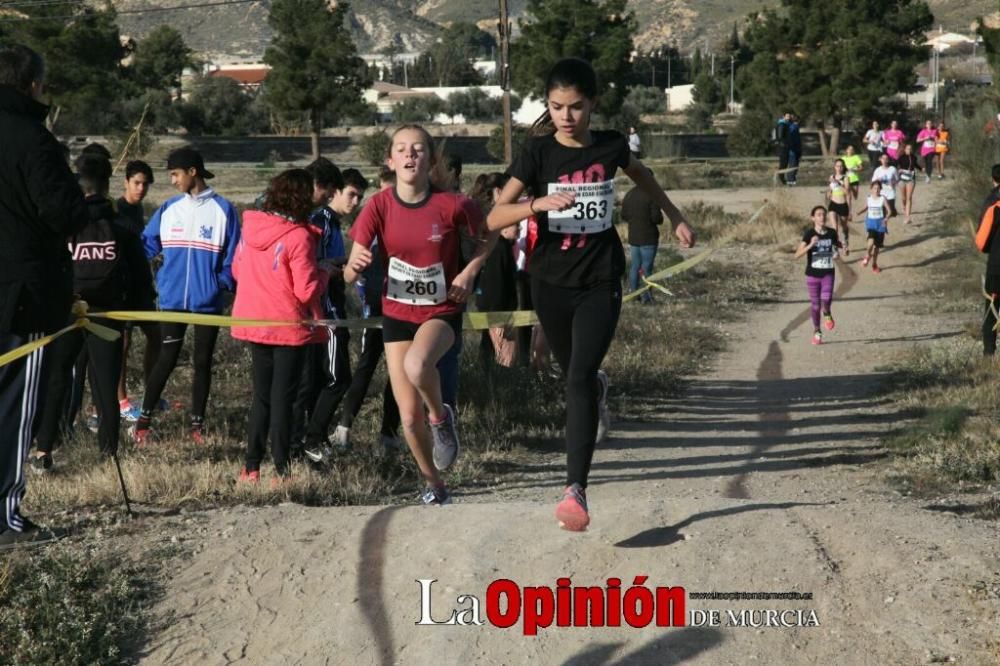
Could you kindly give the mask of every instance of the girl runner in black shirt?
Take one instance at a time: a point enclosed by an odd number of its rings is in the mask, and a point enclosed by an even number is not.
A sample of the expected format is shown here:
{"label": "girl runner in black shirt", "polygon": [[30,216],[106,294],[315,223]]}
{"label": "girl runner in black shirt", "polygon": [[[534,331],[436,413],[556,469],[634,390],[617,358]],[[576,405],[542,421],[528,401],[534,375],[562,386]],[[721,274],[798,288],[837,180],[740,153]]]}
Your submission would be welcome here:
{"label": "girl runner in black shirt", "polygon": [[[626,265],[621,241],[611,222],[615,198],[614,176],[619,168],[652,197],[674,225],[681,247],[692,247],[695,233],[646,168],[630,153],[624,135],[614,131],[591,131],[590,122],[598,91],[596,74],[588,62],[573,58],[559,61],[550,72],[546,82],[547,110],[534,127],[540,135],[531,138],[508,172],[512,176],[487,219],[490,230],[502,229],[534,214],[539,222],[539,238],[529,267],[534,305],[548,341],[566,377],[566,431],[568,476],[564,495],[556,509],[556,516],[563,528],[580,532],[590,524],[585,492],[595,444],[606,431],[608,422],[606,406],[608,379],[599,367],[612,341],[621,308],[621,281]],[[517,201],[527,186],[538,196],[522,203]]]}

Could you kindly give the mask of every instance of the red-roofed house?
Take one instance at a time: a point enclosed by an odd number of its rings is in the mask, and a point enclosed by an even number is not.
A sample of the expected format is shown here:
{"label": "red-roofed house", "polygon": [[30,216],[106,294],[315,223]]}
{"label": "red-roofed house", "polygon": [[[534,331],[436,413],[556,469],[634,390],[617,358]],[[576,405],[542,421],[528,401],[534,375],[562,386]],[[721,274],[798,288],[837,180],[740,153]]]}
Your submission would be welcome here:
{"label": "red-roofed house", "polygon": [[244,88],[251,91],[256,91],[260,87],[267,76],[271,68],[267,65],[262,63],[255,63],[253,64],[235,64],[219,65],[208,73],[208,76],[230,78],[236,81]]}

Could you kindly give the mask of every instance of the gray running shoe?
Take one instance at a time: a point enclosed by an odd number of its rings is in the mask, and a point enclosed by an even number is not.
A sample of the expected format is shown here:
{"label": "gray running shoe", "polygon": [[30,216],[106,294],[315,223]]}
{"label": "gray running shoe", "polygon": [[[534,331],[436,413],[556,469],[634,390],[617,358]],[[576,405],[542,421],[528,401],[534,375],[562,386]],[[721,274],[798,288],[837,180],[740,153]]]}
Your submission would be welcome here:
{"label": "gray running shoe", "polygon": [[600,444],[606,439],[610,426],[611,420],[607,402],[609,387],[609,378],[603,370],[599,370],[597,374],[597,379],[599,384],[598,405],[598,414],[599,418],[596,439],[596,443]]}
{"label": "gray running shoe", "polygon": [[428,487],[421,497],[421,502],[426,506],[444,506],[452,503],[452,498],[450,493],[445,485],[440,487]]}
{"label": "gray running shoe", "polygon": [[444,471],[451,467],[459,455],[459,441],[456,426],[454,413],[450,405],[445,404],[446,419],[438,424],[430,424],[433,438],[433,461],[436,468],[440,471]]}

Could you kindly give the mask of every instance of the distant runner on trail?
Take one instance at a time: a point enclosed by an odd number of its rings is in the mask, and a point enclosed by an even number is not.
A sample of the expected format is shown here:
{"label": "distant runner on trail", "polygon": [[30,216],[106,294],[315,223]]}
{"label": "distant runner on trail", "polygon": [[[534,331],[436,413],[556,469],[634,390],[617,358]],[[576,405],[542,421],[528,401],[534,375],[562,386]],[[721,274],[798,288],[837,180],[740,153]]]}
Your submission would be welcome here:
{"label": "distant runner on trail", "polygon": [[864,140],[868,154],[870,167],[873,170],[879,166],[879,161],[884,149],[884,136],[877,121],[873,121],[871,127],[864,136]]}
{"label": "distant runner on trail", "polygon": [[925,182],[930,183],[932,177],[936,159],[936,153],[938,133],[931,120],[926,120],[924,128],[917,135],[916,140],[920,146],[920,155],[924,162],[925,178]]}
{"label": "distant runner on trail", "polygon": [[885,153],[889,158],[893,165],[902,153],[902,147],[907,138],[904,132],[899,129],[898,121],[894,120],[890,122],[890,128],[883,133],[883,137],[885,146]]}
{"label": "distant runner on trail", "polygon": [[821,316],[826,329],[831,331],[836,327],[831,311],[835,277],[834,261],[842,246],[836,230],[826,226],[826,209],[822,206],[815,206],[812,210],[810,216],[813,226],[806,230],[795,254],[795,258],[807,257],[805,273],[807,290],[811,305],[811,315],[814,331],[811,341],[812,345],[820,345],[824,341],[821,329]]}
{"label": "distant runner on trail", "polygon": [[916,182],[916,171],[924,171],[913,153],[913,144],[905,144],[903,153],[898,160],[897,170],[899,181],[899,191],[905,224],[910,224],[912,212]]}
{"label": "distant runner on trail", "polygon": [[[859,189],[860,175],[863,168],[863,161],[860,155],[856,154],[854,146],[849,144],[845,149],[845,154],[841,156],[847,171],[849,188],[851,193],[852,209],[859,196]],[[851,213],[853,216],[853,209]]]}
{"label": "distant runner on trail", "polygon": [[844,161],[838,158],[834,163],[834,172],[830,177],[826,197],[829,211],[835,215],[837,220],[837,229],[842,233],[845,250],[849,251],[849,222],[851,214],[851,204],[853,199],[848,180],[848,175]]}
{"label": "distant runner on trail", "polygon": [[[491,236],[482,243],[482,214],[476,203],[460,194],[440,191],[431,187],[430,176],[435,156],[433,139],[424,128],[407,124],[393,133],[388,160],[396,175],[396,185],[372,196],[349,233],[354,242],[343,277],[351,283],[375,260],[369,248],[377,239],[379,260],[387,270],[383,298],[383,336],[388,369],[408,446],[428,487],[421,500],[428,505],[448,504],[452,499],[440,473],[453,465],[460,450],[454,411],[442,400],[441,377],[435,366],[462,333],[464,304],[473,292],[475,279],[494,243]],[[475,254],[464,268],[460,267],[461,237],[477,240]],[[425,410],[431,426],[429,433],[425,421]]]}
{"label": "distant runner on trail", "polygon": [[884,237],[888,233],[887,222],[890,212],[887,198],[882,193],[882,185],[876,180],[871,183],[866,209],[858,213],[866,216],[865,226],[868,238],[867,242],[866,255],[862,262],[863,267],[871,264],[873,273],[877,274],[882,271],[878,264],[878,255],[884,244]]}
{"label": "distant runner on trail", "polygon": [[881,196],[885,197],[889,210],[889,218],[897,216],[897,210],[895,204],[895,191],[900,179],[897,167],[890,163],[890,159],[887,154],[882,156],[881,160],[881,164],[874,172],[871,179],[872,182],[879,182],[881,185]]}
{"label": "distant runner on trail", "polygon": [[[529,267],[534,305],[546,337],[566,377],[567,483],[555,516],[565,529],[583,531],[590,522],[585,490],[596,443],[604,437],[608,427],[607,401],[608,379],[600,367],[614,337],[622,302],[621,281],[626,266],[621,241],[613,225],[616,172],[621,169],[654,200],[674,224],[681,247],[691,247],[696,240],[684,217],[642,163],[631,156],[624,136],[618,132],[590,130],[590,120],[599,91],[596,74],[588,62],[570,57],[555,64],[545,81],[546,111],[534,126],[536,135],[529,139],[509,170],[511,177],[487,218],[490,229],[498,230],[518,223],[529,216],[538,216],[539,237]],[[519,202],[525,188],[530,188],[536,197]]]}
{"label": "distant runner on trail", "polygon": [[945,157],[950,151],[950,132],[943,121],[939,121],[937,128],[938,133],[935,151],[936,153],[936,167],[938,175],[938,179],[944,179],[945,175]]}

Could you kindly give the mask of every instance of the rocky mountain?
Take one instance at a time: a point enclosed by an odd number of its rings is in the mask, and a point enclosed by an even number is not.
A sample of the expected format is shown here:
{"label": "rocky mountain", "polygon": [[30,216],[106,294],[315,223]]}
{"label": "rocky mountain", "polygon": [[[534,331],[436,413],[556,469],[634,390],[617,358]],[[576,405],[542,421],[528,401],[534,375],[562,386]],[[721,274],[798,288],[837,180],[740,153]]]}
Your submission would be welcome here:
{"label": "rocky mountain", "polygon": [[[371,53],[396,42],[406,51],[420,51],[439,34],[442,26],[456,21],[475,22],[488,31],[495,31],[498,8],[498,0],[353,0],[351,7],[351,29],[360,53]],[[123,13],[119,19],[124,33],[139,38],[161,23],[167,23],[181,30],[188,42],[198,53],[213,59],[259,60],[271,36],[267,20],[270,0],[258,0],[246,3],[149,13]],[[666,44],[675,44],[684,52],[698,47],[711,50],[730,33],[734,22],[739,22],[751,12],[779,4],[779,0],[630,0],[629,7],[635,12],[640,28],[635,44],[641,49],[650,49]],[[976,17],[996,13],[997,0],[928,0],[937,22],[946,30],[968,33]],[[131,11],[175,5],[191,5],[190,0],[113,0],[117,9]],[[509,5],[516,31],[517,19],[523,15],[527,0],[510,0]]]}

